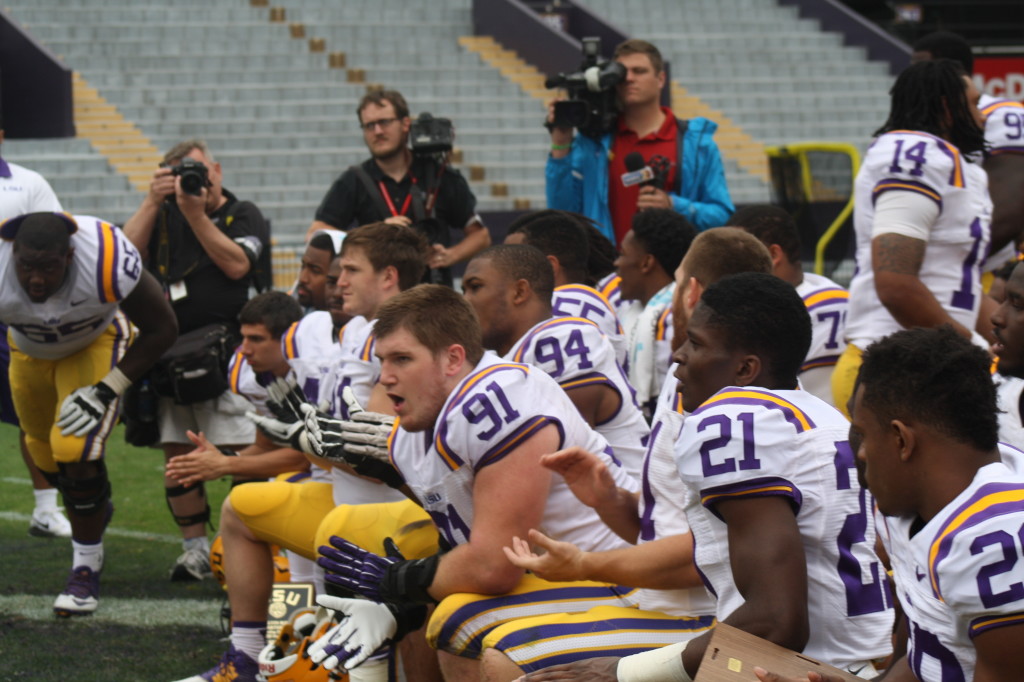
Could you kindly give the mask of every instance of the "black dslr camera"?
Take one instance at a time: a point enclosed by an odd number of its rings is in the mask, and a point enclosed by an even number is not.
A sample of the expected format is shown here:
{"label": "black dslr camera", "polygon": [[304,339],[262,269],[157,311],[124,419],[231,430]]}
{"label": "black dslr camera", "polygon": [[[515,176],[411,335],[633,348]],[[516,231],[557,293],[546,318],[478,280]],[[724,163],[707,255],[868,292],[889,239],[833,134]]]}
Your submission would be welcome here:
{"label": "black dslr camera", "polygon": [[453,149],[454,132],[451,120],[446,118],[436,118],[427,112],[422,112],[410,127],[410,138],[412,152],[417,155],[432,156],[449,152]]}
{"label": "black dslr camera", "polygon": [[209,179],[209,172],[207,166],[199,161],[186,157],[177,164],[173,166],[166,164],[164,166],[170,168],[172,175],[176,176],[180,176],[181,188],[186,193],[197,196],[201,195],[203,187],[211,187]]}
{"label": "black dslr camera", "polygon": [[597,138],[612,129],[620,112],[615,86],[624,80],[626,73],[625,67],[616,61],[602,60],[600,56],[600,38],[591,37],[582,39],[584,60],[579,71],[571,74],[560,73],[545,80],[545,88],[563,88],[568,91],[569,100],[555,102],[553,127],[578,129],[582,134]]}

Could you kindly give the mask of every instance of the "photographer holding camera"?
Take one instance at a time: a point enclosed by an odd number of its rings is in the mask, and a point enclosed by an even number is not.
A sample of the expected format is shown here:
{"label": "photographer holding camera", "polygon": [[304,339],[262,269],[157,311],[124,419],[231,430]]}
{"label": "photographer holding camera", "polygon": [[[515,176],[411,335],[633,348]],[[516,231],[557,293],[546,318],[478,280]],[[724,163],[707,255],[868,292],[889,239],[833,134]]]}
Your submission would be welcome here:
{"label": "photographer holding camera", "polygon": [[[448,167],[446,159],[452,136],[450,122],[423,114],[414,124],[404,97],[395,90],[376,90],[364,95],[356,110],[371,157],[359,165],[348,168],[331,186],[317,210],[307,238],[320,229],[346,229],[378,221],[416,227],[433,245],[427,276],[428,281],[452,285],[450,266],[468,259],[491,244],[491,237],[475,210],[476,200],[465,180],[459,172]],[[463,230],[465,237],[457,243],[451,244],[450,232],[452,228]]]}
{"label": "photographer holding camera", "polygon": [[[666,77],[661,54],[655,46],[643,40],[628,40],[617,47],[612,58],[622,69],[599,62],[599,41],[584,38],[584,73],[550,79],[548,87],[566,87],[578,102],[556,102],[549,109],[547,124],[551,134],[552,149],[546,166],[546,191],[548,207],[580,213],[595,221],[613,243],[620,244],[631,226],[634,213],[651,208],[668,208],[683,215],[700,230],[723,225],[734,209],[726,184],[720,155],[712,136],[718,125],[705,118],[677,120],[670,109],[659,104]],[[609,95],[613,87],[617,96],[618,116]],[[594,69],[595,77],[589,77],[588,70]],[[573,127],[580,131],[574,138]]]}
{"label": "photographer holding camera", "polygon": [[[178,343],[157,364],[149,379],[158,395],[156,420],[159,428],[159,441],[167,460],[195,449],[185,432],[203,432],[210,441],[228,449],[242,448],[255,440],[254,426],[244,415],[249,403],[228,389],[226,378],[218,366],[181,372],[182,365],[172,365],[169,355],[214,356],[214,364],[224,361],[238,340],[238,314],[248,299],[250,287],[262,253],[269,248],[269,226],[255,204],[240,200],[221,186],[223,172],[202,140],[187,140],[170,149],[155,172],[149,190],[140,207],[122,229],[142,255],[146,267],[160,282],[177,318],[180,333]],[[184,550],[171,571],[171,580],[199,580],[210,575],[208,542],[204,526],[211,514],[202,484],[185,488],[165,475],[165,492],[170,510],[182,533]]]}

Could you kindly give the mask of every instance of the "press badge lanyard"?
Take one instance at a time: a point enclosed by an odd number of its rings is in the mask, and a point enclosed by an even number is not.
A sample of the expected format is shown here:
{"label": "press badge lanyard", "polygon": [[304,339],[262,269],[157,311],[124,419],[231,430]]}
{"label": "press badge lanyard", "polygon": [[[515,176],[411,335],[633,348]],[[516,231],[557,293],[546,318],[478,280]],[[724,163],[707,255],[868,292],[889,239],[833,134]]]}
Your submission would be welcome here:
{"label": "press badge lanyard", "polygon": [[[410,190],[404,201],[400,212],[396,210],[395,206],[383,180],[379,180],[378,183],[379,190],[391,212],[392,216],[405,215],[409,208],[412,198],[412,188],[410,185]],[[417,184],[414,176],[411,180],[413,185]]]}

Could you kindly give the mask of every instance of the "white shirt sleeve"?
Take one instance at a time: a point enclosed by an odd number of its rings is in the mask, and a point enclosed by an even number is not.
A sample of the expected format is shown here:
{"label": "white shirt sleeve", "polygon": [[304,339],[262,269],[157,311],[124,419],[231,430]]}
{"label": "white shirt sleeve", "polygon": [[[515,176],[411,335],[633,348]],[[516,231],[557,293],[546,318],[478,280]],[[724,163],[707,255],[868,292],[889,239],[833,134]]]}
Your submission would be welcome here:
{"label": "white shirt sleeve", "polygon": [[897,234],[924,241],[928,241],[931,227],[938,218],[940,209],[934,200],[916,192],[892,190],[881,194],[876,201],[872,231],[872,239],[884,234]]}

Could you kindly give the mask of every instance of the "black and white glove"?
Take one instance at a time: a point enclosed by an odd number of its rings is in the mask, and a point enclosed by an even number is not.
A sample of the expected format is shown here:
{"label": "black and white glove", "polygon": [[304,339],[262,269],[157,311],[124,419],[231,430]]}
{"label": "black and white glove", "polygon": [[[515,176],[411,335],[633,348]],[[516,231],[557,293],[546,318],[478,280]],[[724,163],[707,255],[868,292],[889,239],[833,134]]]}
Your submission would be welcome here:
{"label": "black and white glove", "polygon": [[363,663],[374,654],[386,649],[390,644],[399,640],[406,634],[421,627],[426,617],[426,609],[422,606],[409,607],[390,604],[382,604],[360,599],[353,599],[322,595],[317,598],[318,604],[337,613],[340,622],[329,630],[308,648],[311,660],[329,670],[334,670],[340,667],[350,671]]}
{"label": "black and white glove", "polygon": [[341,422],[341,436],[346,452],[369,456],[385,462],[389,461],[388,448],[388,440],[394,427],[395,417],[379,413],[366,411],[359,403],[350,387],[346,386],[341,395],[348,408],[350,420]]}
{"label": "black and white glove", "polygon": [[267,386],[268,396],[266,402],[267,407],[279,421],[287,423],[299,422],[303,421],[302,405],[309,402],[294,377],[290,376],[285,378],[277,378]]}
{"label": "black and white glove", "polygon": [[317,454],[313,451],[308,438],[304,421],[286,422],[261,415],[253,411],[249,411],[244,415],[249,419],[275,444],[301,451],[308,454]]}
{"label": "black and white glove", "polygon": [[341,460],[348,464],[359,474],[377,479],[394,488],[399,488],[405,484],[404,480],[391,464],[388,453],[388,440],[394,425],[394,416],[365,411],[360,405],[349,387],[345,387],[342,396],[348,406],[350,420],[343,420],[309,407],[304,407],[306,430],[310,443],[318,455],[327,459]]}
{"label": "black and white glove", "polygon": [[95,385],[79,388],[66,397],[62,403],[56,424],[60,429],[63,436],[84,437],[101,423],[113,403],[119,394],[102,380]]}

